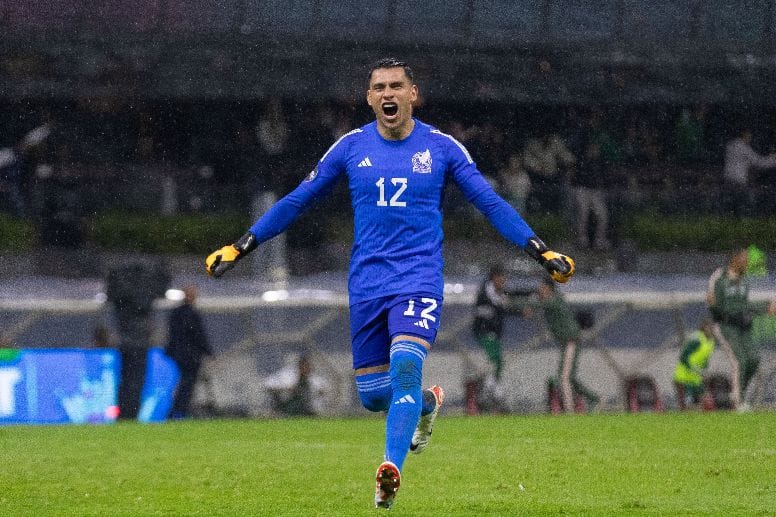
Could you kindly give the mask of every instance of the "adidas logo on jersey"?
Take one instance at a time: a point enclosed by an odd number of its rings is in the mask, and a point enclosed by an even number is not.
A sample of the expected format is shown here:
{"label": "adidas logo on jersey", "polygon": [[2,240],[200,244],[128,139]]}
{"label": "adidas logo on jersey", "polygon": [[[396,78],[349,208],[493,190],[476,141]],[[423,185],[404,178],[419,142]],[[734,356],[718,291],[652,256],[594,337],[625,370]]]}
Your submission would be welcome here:
{"label": "adidas logo on jersey", "polygon": [[369,157],[365,157],[358,165],[358,167],[371,167],[372,165],[371,161],[370,161]]}
{"label": "adidas logo on jersey", "polygon": [[429,328],[429,326],[427,320],[423,319],[414,323],[415,326],[418,326],[428,330]]}
{"label": "adidas logo on jersey", "polygon": [[414,399],[411,395],[405,395],[395,402],[393,403],[396,404],[402,404],[407,403],[414,404],[416,403]]}

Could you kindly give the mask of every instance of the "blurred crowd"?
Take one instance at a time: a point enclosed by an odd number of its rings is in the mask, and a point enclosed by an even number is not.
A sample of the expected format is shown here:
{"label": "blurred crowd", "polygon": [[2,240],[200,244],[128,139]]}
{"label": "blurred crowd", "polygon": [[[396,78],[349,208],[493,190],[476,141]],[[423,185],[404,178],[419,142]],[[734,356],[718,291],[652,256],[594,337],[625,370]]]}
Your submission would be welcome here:
{"label": "blurred crowd", "polygon": [[[119,208],[162,213],[216,211],[228,205],[242,210],[259,191],[272,191],[281,195],[293,188],[337,137],[371,119],[362,103],[306,102],[271,98],[263,102],[215,101],[145,101],[87,98],[79,101],[13,102],[0,109],[0,211],[41,221],[44,239],[47,225],[56,225],[55,238],[78,243],[77,232],[61,231],[81,218],[102,210]],[[559,214],[575,224],[581,247],[606,248],[612,246],[608,224],[621,210],[647,208],[667,212],[698,212],[743,215],[772,214],[776,176],[768,170],[776,165],[776,132],[766,111],[759,114],[729,106],[552,106],[473,103],[464,106],[426,103],[418,108],[418,117],[441,128],[462,142],[470,151],[480,169],[503,196],[524,213]]]}

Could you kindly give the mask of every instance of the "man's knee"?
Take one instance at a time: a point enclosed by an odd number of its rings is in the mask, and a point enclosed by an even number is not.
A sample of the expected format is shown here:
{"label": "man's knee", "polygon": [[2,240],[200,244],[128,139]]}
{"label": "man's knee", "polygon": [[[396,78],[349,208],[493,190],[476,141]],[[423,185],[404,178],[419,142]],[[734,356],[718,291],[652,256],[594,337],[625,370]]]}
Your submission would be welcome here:
{"label": "man's knee", "polygon": [[391,378],[389,372],[382,372],[356,376],[356,384],[359,397],[364,408],[370,411],[375,412],[385,411],[389,408],[392,397]]}
{"label": "man's knee", "polygon": [[389,408],[391,400],[391,390],[388,390],[384,393],[368,392],[370,393],[359,392],[359,396],[363,407],[369,411],[374,412],[378,412],[385,411]]}

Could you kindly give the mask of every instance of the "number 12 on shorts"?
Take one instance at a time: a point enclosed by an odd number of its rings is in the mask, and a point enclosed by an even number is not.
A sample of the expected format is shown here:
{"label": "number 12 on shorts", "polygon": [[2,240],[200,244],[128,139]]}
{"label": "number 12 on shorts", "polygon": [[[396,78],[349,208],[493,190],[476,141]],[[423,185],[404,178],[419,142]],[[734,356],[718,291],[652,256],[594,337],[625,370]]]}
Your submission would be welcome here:
{"label": "number 12 on shorts", "polygon": [[[432,298],[427,298],[425,297],[420,299],[420,305],[426,305],[420,312],[420,317],[436,323],[436,317],[431,314],[437,307],[438,305],[436,300]],[[404,311],[403,315],[410,317],[416,317],[415,299],[410,299],[408,302],[408,308]]]}

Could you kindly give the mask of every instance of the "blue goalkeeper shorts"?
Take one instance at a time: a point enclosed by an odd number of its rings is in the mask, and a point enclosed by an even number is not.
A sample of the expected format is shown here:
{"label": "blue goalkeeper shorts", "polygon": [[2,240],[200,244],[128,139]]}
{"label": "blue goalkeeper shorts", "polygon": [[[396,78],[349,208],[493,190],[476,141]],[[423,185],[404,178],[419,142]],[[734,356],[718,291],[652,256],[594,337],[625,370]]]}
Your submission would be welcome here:
{"label": "blue goalkeeper shorts", "polygon": [[396,335],[405,334],[417,336],[433,345],[439,326],[442,300],[432,295],[417,294],[413,295],[397,295],[369,300],[351,305],[350,314],[353,368],[355,369],[388,364],[390,360],[389,351],[391,339]]}

